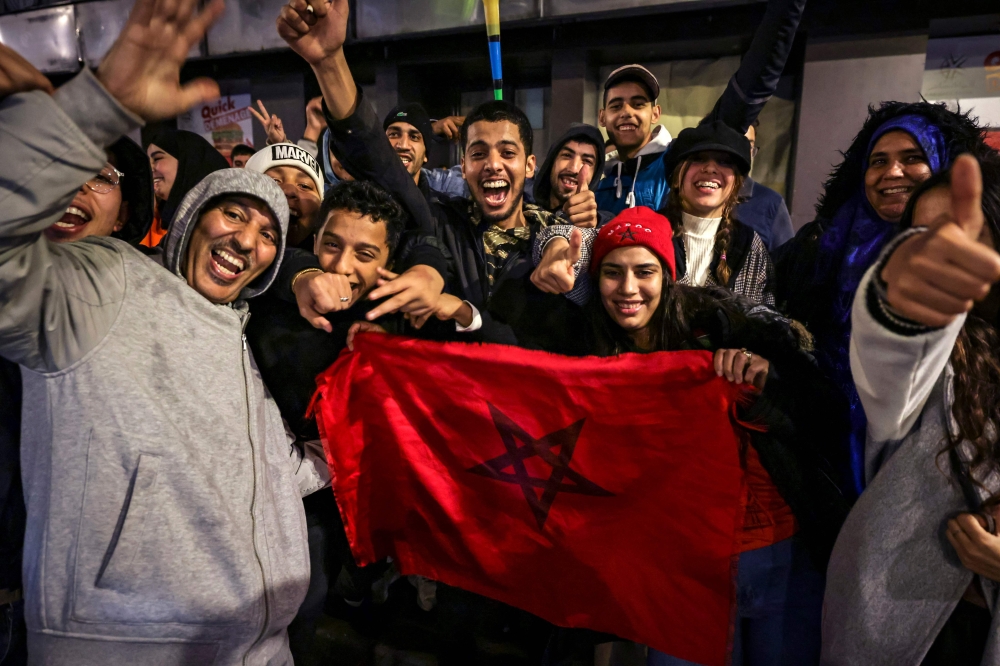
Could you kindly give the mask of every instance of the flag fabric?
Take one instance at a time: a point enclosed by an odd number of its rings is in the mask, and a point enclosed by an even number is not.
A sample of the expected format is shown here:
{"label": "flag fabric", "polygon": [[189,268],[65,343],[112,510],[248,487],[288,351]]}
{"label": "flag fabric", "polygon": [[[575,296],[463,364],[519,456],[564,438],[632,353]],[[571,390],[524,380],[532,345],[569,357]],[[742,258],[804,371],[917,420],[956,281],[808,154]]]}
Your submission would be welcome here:
{"label": "flag fabric", "polygon": [[380,334],[357,335],[354,353],[345,353],[319,379],[313,406],[334,480],[333,487],[354,556],[360,566],[392,556],[403,575],[418,574],[518,607],[561,626],[589,628],[637,641],[691,662],[713,666],[726,664],[735,606],[735,569],[745,501],[745,478],[740,462],[742,434],[731,418],[740,390],[714,374],[711,353],[699,351],[628,354],[611,358],[574,358],[498,345],[429,342]]}

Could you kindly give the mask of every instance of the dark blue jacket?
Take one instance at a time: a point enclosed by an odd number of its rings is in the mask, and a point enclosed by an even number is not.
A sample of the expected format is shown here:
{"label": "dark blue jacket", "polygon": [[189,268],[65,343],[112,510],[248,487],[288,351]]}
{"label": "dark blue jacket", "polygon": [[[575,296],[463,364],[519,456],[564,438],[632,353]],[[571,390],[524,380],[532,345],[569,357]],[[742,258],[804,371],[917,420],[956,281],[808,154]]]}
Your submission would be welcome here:
{"label": "dark blue jacket", "polygon": [[775,191],[747,177],[741,192],[742,201],[736,209],[736,213],[739,220],[756,231],[767,247],[770,253],[795,236],[788,210],[782,196]]}

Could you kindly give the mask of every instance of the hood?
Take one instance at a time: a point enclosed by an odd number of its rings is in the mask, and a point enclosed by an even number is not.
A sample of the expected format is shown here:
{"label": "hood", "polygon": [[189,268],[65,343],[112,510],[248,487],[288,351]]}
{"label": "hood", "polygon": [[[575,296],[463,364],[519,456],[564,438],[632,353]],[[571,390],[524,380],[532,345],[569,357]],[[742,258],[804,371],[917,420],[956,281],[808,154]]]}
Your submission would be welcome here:
{"label": "hood", "polygon": [[118,170],[124,174],[120,185],[123,202],[128,204],[128,218],[120,231],[112,233],[114,237],[136,246],[146,237],[154,218],[154,199],[150,161],[141,147],[128,137],[122,137],[108,148],[116,161]]}
{"label": "hood", "polygon": [[[656,125],[652,131],[652,139],[637,153],[636,157],[644,157],[648,155],[657,154],[666,151],[672,141],[672,137],[666,127],[661,125]],[[606,171],[609,172],[622,160],[616,157],[607,161]]]}
{"label": "hood", "polygon": [[824,186],[824,192],[816,207],[818,217],[832,219],[840,208],[849,202],[863,186],[869,148],[873,139],[882,127],[900,117],[909,115],[922,117],[938,129],[943,138],[945,155],[942,161],[946,168],[960,153],[969,152],[978,155],[989,149],[984,142],[983,131],[978,125],[977,119],[970,117],[969,113],[958,113],[948,110],[945,104],[885,102],[878,107],[870,106],[868,117],[849,148],[843,154],[843,160],[834,168]]}
{"label": "hood", "polygon": [[211,172],[229,168],[229,163],[214,146],[198,134],[181,130],[163,129],[152,136],[145,145],[154,144],[178,160],[177,174],[169,196],[160,209],[161,224],[168,228],[176,216],[179,204],[188,192]]}
{"label": "hood", "polygon": [[547,208],[551,191],[551,173],[557,154],[571,140],[583,141],[595,145],[597,154],[597,161],[591,178],[588,187],[592,190],[596,187],[603,174],[605,158],[605,140],[599,129],[591,125],[583,124],[573,124],[557,141],[552,144],[540,169],[536,170],[534,178],[533,195],[534,199],[537,204]]}
{"label": "hood", "polygon": [[280,227],[279,241],[274,262],[267,270],[241,292],[240,299],[248,299],[261,294],[272,284],[279,270],[285,247],[289,216],[289,211],[284,193],[272,178],[256,172],[237,168],[230,168],[211,173],[190,190],[178,206],[174,221],[163,242],[163,265],[177,276],[183,278],[182,269],[191,233],[206,203],[221,195],[234,195],[251,196],[265,203],[277,219]]}

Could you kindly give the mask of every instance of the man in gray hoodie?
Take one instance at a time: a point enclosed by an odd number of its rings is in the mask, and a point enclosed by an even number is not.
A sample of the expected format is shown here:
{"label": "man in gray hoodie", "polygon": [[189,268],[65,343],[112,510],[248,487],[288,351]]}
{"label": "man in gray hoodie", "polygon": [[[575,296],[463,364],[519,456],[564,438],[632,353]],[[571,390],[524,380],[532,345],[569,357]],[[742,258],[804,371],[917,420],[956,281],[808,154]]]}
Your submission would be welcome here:
{"label": "man in gray hoodie", "polygon": [[209,80],[179,85],[179,70],[186,54],[223,8],[220,0],[195,13],[196,0],[138,0],[123,33],[95,75],[86,70],[51,95],[41,89],[11,95],[0,101],[0,140],[5,156],[0,177],[7,185],[0,193],[0,355],[21,364],[24,385],[22,470],[27,512],[23,578],[30,661],[48,664],[290,664],[285,629],[306,593],[309,569],[301,496],[324,485],[324,462],[291,446],[274,402],[267,393],[242,335],[248,317],[245,300],[267,290],[279,267],[289,212],[282,191],[266,176],[244,170],[222,170],[201,181],[182,201],[158,262],[114,238],[88,238],[72,244],[53,244],[41,232],[62,215],[78,188],[104,166],[106,147],[144,121],[172,116],[219,91]]}

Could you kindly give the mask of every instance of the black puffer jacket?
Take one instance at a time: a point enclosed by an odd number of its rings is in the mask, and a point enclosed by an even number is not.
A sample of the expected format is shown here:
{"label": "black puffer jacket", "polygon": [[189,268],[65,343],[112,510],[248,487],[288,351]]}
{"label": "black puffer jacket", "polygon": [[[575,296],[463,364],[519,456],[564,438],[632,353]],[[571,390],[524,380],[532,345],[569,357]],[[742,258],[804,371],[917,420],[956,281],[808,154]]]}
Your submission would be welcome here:
{"label": "black puffer jacket", "polygon": [[819,569],[824,570],[839,531],[852,505],[840,490],[838,470],[842,469],[843,439],[849,429],[848,402],[834,384],[825,378],[810,356],[802,350],[787,320],[758,311],[758,315],[735,321],[721,310],[709,318],[716,322],[708,328],[714,348],[744,348],[767,359],[770,363],[769,375],[763,392],[749,405],[740,409],[740,417],[747,422],[764,426],[764,431],[750,429],[751,441],[763,466],[800,523],[800,533]]}
{"label": "black puffer jacket", "polygon": [[[761,429],[750,428],[751,441],[763,466],[799,522],[800,532],[818,568],[824,570],[837,535],[850,509],[850,503],[841,492],[837,470],[841,469],[842,440],[849,427],[847,401],[831,382],[824,377],[809,354],[803,350],[805,336],[791,322],[770,309],[720,287],[687,288],[699,295],[688,319],[693,338],[679,349],[745,349],[768,360],[770,367],[764,390],[738,412],[740,419]],[[596,299],[588,305],[588,314],[594,322],[602,306]],[[587,332],[592,353],[599,349],[591,325]],[[629,351],[627,342],[620,349]]]}

